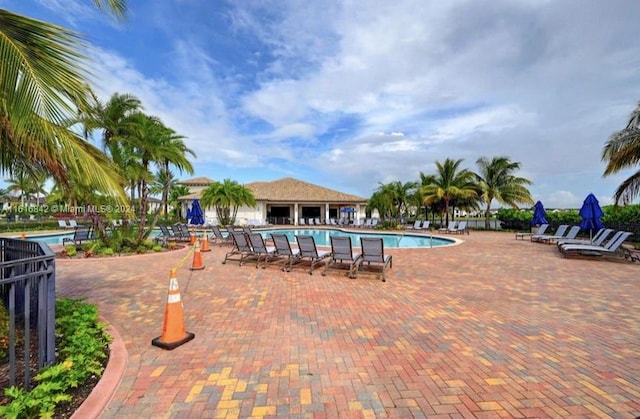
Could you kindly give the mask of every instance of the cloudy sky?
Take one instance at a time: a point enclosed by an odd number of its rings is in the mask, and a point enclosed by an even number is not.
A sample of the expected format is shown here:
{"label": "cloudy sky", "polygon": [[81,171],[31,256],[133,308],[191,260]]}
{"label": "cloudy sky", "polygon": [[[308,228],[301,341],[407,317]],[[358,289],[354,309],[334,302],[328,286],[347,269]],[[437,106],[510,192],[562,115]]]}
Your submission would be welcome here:
{"label": "cloudy sky", "polygon": [[290,176],[367,198],[381,183],[418,180],[420,171],[433,174],[436,162],[447,158],[464,159],[464,166],[474,170],[477,158],[503,155],[522,163],[521,175],[533,180],[532,193],[548,207],[579,207],[587,193],[594,192],[602,204],[609,203],[615,187],[632,171],[602,179],[601,148],[612,133],[623,128],[640,98],[640,47],[637,41],[640,2],[585,0],[563,1],[365,0],[240,0],[130,0],[128,20],[119,23],[97,12],[89,0],[0,0],[0,7],[70,27],[86,35],[90,42],[95,88],[105,100],[115,92],[132,94],[140,98],[147,113],[160,117],[165,124],[187,138],[187,145],[197,153],[195,176],[207,176],[215,180],[229,178],[242,183]]}

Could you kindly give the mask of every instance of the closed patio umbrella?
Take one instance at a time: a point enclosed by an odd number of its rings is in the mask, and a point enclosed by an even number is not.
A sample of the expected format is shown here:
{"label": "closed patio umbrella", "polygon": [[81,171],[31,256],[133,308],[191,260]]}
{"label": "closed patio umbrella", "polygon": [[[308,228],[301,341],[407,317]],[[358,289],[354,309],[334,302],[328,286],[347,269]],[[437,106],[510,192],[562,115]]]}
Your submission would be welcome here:
{"label": "closed patio umbrella", "polygon": [[579,213],[582,218],[582,220],[579,225],[581,229],[589,230],[590,236],[590,240],[592,239],[593,231],[603,228],[603,224],[601,220],[604,214],[596,197],[591,192],[585,199]]}
{"label": "closed patio umbrella", "polygon": [[194,199],[191,210],[191,219],[189,223],[193,225],[203,225],[205,222],[204,217],[204,213],[202,209],[198,199]]}
{"label": "closed patio umbrella", "polygon": [[534,210],[533,217],[531,221],[531,225],[537,225],[548,224],[548,222],[546,218],[546,212],[543,205],[541,201],[537,201],[534,206]]}

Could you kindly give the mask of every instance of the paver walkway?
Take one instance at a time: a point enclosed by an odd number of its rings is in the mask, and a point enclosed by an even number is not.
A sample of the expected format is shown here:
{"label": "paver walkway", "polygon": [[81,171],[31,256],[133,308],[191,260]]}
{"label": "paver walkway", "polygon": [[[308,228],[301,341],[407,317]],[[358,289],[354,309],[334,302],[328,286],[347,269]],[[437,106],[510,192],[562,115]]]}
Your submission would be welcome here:
{"label": "paver walkway", "polygon": [[102,418],[286,417],[430,417],[611,417],[630,418],[640,415],[640,264],[561,258],[554,246],[515,240],[513,233],[473,232],[460,245],[447,248],[387,250],[395,257],[386,284],[366,275],[352,280],[333,270],[325,277],[298,269],[286,274],[274,266],[258,270],[253,265],[221,264],[225,249],[214,246],[212,252],[202,254],[206,269],[190,272],[188,262],[178,272],[187,330],[196,334],[194,340],[170,352],[151,345],[151,340],[161,334],[170,270],[187,254],[186,250],[162,254],[105,259],[57,261],[57,289],[60,296],[86,297],[99,305],[101,314],[120,332],[128,352],[128,363],[123,380]]}

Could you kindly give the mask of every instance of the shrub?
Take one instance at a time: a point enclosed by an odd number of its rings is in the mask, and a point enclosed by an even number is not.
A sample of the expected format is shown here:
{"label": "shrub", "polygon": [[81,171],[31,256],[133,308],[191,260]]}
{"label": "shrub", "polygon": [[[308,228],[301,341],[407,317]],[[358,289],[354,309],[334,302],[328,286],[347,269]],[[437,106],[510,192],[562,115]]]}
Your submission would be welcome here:
{"label": "shrub", "polygon": [[108,247],[101,249],[100,254],[106,256],[111,256],[115,253],[113,249],[109,247]]}
{"label": "shrub", "polygon": [[66,253],[69,257],[75,257],[77,254],[77,250],[75,246],[76,245],[66,245],[65,244],[64,249]]}
{"label": "shrub", "polygon": [[156,252],[161,252],[163,249],[161,245],[154,245],[152,248],[153,251]]}
{"label": "shrub", "polygon": [[101,376],[103,372],[103,366],[108,355],[108,345],[111,339],[104,330],[105,325],[98,321],[98,312],[95,305],[85,303],[81,300],[67,299],[57,300],[56,336],[59,350],[58,359],[63,361],[54,365],[43,368],[34,379],[38,384],[29,392],[15,386],[5,389],[5,394],[13,400],[5,406],[0,406],[0,416],[10,418],[37,417],[53,417],[54,410],[59,403],[71,400],[71,396],[66,392],[70,389],[76,387],[92,375]]}

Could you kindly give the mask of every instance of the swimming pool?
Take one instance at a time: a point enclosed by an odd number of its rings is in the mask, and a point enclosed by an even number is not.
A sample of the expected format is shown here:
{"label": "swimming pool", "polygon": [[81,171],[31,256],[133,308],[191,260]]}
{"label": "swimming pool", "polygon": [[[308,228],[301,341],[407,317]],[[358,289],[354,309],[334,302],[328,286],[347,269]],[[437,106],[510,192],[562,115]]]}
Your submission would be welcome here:
{"label": "swimming pool", "polygon": [[434,236],[413,234],[399,231],[386,233],[360,232],[356,232],[337,229],[303,229],[280,228],[276,229],[262,229],[258,230],[264,238],[270,238],[271,233],[278,233],[286,235],[292,243],[296,241],[295,235],[311,235],[318,246],[331,246],[330,236],[343,236],[350,237],[353,246],[360,246],[360,237],[367,237],[382,238],[385,248],[400,248],[433,247],[451,245],[456,243],[456,240],[452,239]]}

